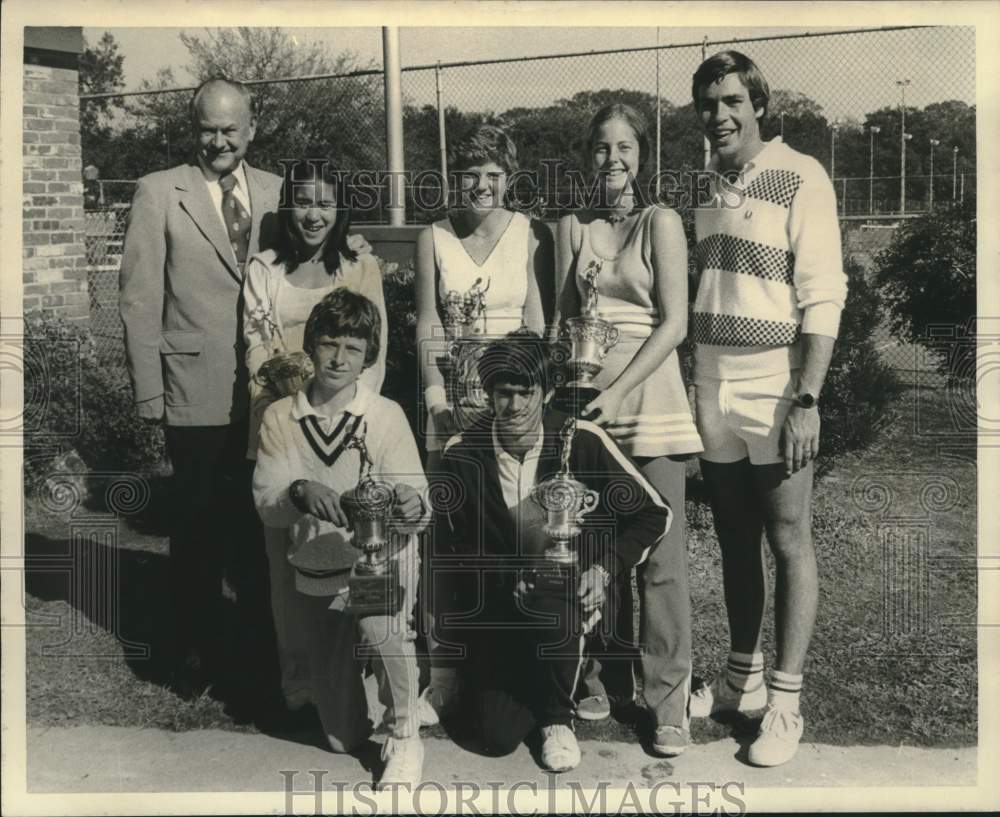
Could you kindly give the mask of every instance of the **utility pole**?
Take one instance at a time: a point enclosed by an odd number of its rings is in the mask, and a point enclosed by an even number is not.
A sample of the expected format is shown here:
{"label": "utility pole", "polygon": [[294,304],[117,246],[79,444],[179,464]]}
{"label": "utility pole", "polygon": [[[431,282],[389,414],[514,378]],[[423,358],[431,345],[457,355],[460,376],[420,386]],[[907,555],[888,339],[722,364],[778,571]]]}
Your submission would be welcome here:
{"label": "utility pole", "polygon": [[874,166],[875,136],[880,133],[881,128],[876,125],[869,126],[870,136],[870,162],[869,185],[869,215],[872,215],[874,211],[873,208],[874,198],[873,194]]}
{"label": "utility pole", "polygon": [[929,141],[931,149],[930,154],[930,176],[929,199],[928,209],[932,211],[934,204],[934,157],[935,149],[940,143],[940,141],[932,138]]}

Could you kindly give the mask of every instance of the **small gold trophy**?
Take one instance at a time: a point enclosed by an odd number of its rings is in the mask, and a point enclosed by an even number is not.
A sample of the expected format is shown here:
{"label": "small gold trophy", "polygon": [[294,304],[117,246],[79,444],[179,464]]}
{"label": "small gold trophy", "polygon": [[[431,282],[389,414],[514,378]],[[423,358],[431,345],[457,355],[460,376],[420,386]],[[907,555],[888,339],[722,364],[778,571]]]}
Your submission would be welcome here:
{"label": "small gold trophy", "polygon": [[485,346],[485,328],[481,319],[485,309],[485,297],[491,282],[483,286],[482,278],[478,278],[464,293],[449,289],[443,300],[444,327],[449,343],[446,365],[449,375],[446,379],[459,428],[465,428],[468,421],[485,409],[486,402],[478,376],[477,362]]}
{"label": "small gold trophy", "polygon": [[534,570],[534,583],[536,591],[545,593],[574,594],[577,585],[579,557],[577,552],[569,548],[569,542],[581,532],[582,516],[595,508],[598,502],[598,494],[576,479],[570,471],[569,464],[572,442],[576,429],[576,419],[570,416],[561,430],[561,462],[558,473],[535,486],[530,497],[545,513],[547,520],[542,529],[554,544],[544,551],[545,565]]}
{"label": "small gold trophy", "polygon": [[374,615],[393,615],[402,608],[402,590],[399,580],[398,563],[386,554],[390,541],[390,518],[395,499],[394,487],[385,482],[375,480],[371,475],[372,462],[362,435],[355,433],[345,445],[360,452],[359,485],[341,495],[341,505],[351,524],[352,530],[351,544],[364,554],[353,564],[349,581],[349,597],[346,612],[359,616]]}
{"label": "small gold trophy", "polygon": [[597,280],[603,267],[600,261],[592,260],[582,274],[585,295],[583,307],[579,316],[566,319],[561,332],[562,339],[569,341],[567,368],[572,379],[565,385],[557,389],[554,399],[554,406],[577,417],[581,409],[601,392],[593,384],[593,380],[602,369],[605,356],[619,341],[619,330],[609,322],[599,317]]}

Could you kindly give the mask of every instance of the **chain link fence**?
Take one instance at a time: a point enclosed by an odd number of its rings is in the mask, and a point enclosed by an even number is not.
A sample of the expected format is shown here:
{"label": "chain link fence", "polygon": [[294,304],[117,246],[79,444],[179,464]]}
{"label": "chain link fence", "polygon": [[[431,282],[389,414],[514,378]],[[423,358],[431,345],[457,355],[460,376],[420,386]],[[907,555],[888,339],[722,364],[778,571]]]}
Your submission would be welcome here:
{"label": "chain link fence", "polygon": [[[505,126],[517,145],[522,170],[546,169],[528,184],[534,211],[552,220],[568,205],[569,172],[584,172],[583,141],[591,114],[610,101],[627,101],[646,115],[653,151],[639,181],[667,171],[694,171],[704,166],[707,151],[690,98],[690,76],[704,57],[730,46],[751,54],[769,80],[772,96],[762,130],[765,140],[780,135],[789,145],[818,159],[832,177],[850,251],[868,265],[902,215],[911,216],[976,195],[975,86],[975,30],[970,27],[920,27],[859,30],[722,41],[711,39],[603,52],[417,66],[403,68],[406,221],[424,224],[445,212],[441,174],[447,174],[446,146],[485,121]],[[81,99],[83,163],[97,165],[85,187],[93,331],[100,341],[121,353],[121,331],[117,311],[117,276],[128,206],[136,177],[177,164],[190,150],[187,108],[192,88],[126,95],[111,109],[107,96]],[[279,172],[281,158],[330,157],[342,170],[362,173],[372,206],[354,210],[355,223],[387,223],[384,87],[381,71],[370,70],[317,78],[282,78],[252,84],[260,116],[252,154],[255,165]],[[929,378],[934,363],[880,326],[875,329],[887,360],[908,376],[924,364]]]}

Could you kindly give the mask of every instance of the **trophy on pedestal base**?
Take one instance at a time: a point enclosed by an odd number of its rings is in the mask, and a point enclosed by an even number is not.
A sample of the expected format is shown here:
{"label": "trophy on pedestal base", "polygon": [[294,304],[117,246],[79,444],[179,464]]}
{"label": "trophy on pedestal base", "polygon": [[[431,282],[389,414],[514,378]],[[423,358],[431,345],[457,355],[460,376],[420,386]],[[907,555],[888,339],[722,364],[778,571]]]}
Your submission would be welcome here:
{"label": "trophy on pedestal base", "polygon": [[561,432],[561,464],[558,473],[534,487],[530,498],[547,514],[543,530],[553,543],[544,552],[544,564],[533,570],[531,580],[537,592],[548,594],[572,595],[576,592],[579,576],[579,554],[569,548],[569,542],[581,532],[581,517],[595,508],[598,502],[598,494],[574,478],[568,467],[572,441],[576,429],[576,419],[570,416]]}
{"label": "trophy on pedestal base", "polygon": [[486,401],[479,382],[477,363],[485,344],[484,326],[481,318],[485,310],[485,296],[491,282],[483,286],[482,278],[478,278],[465,293],[450,289],[442,299],[443,325],[449,344],[446,356],[439,360],[439,364],[444,372],[453,411],[460,428],[465,428],[473,418],[486,409]]}
{"label": "trophy on pedestal base", "polygon": [[564,344],[565,366],[570,379],[568,383],[557,388],[553,400],[553,407],[578,418],[583,408],[601,393],[601,389],[593,385],[593,379],[602,371],[604,358],[619,340],[619,330],[609,322],[599,317],[597,306],[597,279],[601,271],[601,262],[591,261],[582,275],[586,296],[581,315],[565,320],[560,336]]}
{"label": "trophy on pedestal base", "polygon": [[353,564],[349,581],[349,597],[345,612],[359,616],[396,614],[402,608],[403,592],[399,579],[398,563],[387,554],[390,538],[390,518],[395,499],[394,489],[390,484],[371,478],[372,463],[362,436],[355,434],[346,446],[360,451],[359,484],[341,496],[341,505],[353,528],[351,544],[364,554]]}

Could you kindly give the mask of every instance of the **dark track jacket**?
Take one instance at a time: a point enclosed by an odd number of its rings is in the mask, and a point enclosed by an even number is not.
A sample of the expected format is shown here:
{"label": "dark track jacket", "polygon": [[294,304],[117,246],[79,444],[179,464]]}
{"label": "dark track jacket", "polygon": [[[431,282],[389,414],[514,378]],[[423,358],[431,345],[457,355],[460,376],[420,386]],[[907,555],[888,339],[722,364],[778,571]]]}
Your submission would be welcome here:
{"label": "dark track jacket", "polygon": [[[519,568],[540,565],[539,554],[527,552],[504,500],[490,426],[485,424],[451,440],[443,453],[441,473],[432,477],[436,521],[430,559],[436,613],[458,613],[464,617],[493,608],[496,613],[510,606]],[[569,461],[572,476],[599,494],[597,507],[583,517],[583,532],[569,545],[580,553],[580,570],[599,563],[614,577],[643,561],[668,530],[673,516],[668,504],[599,425],[578,420]],[[559,471],[560,433],[567,416],[552,410],[543,419],[544,439],[537,471],[536,485]]]}

